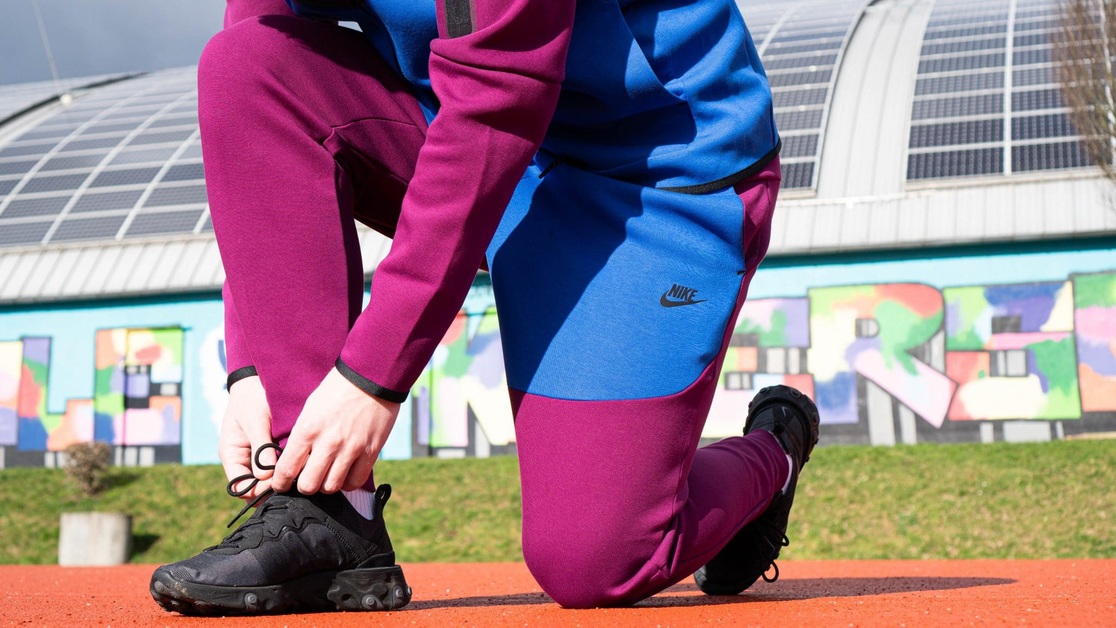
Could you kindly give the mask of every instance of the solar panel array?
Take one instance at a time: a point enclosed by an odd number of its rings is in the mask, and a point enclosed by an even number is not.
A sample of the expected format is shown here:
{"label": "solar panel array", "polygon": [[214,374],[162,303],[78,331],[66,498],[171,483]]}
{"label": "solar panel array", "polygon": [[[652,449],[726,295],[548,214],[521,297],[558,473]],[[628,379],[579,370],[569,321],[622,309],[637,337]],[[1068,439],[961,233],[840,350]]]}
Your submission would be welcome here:
{"label": "solar panel array", "polygon": [[987,175],[1087,167],[1089,161],[1070,120],[1059,90],[1051,48],[1052,37],[1059,29],[1057,0],[937,0],[923,39],[912,112],[907,179],[911,180]]}
{"label": "solar panel array", "polygon": [[766,70],[773,93],[776,121],[783,143],[781,158],[784,189],[815,189],[830,100],[841,59],[854,26],[869,3],[864,0],[835,0],[755,3],[738,3],[754,39]]}
{"label": "solar panel array", "polygon": [[[0,148],[0,247],[43,245],[74,241],[210,232],[196,115],[196,87],[192,68],[157,73],[92,90]],[[783,141],[783,188],[811,189],[815,186],[827,108],[840,59],[853,26],[866,5],[866,0],[800,1],[742,7],[766,65],[774,96],[776,119]],[[38,92],[48,97],[57,91],[57,83],[44,83]]]}
{"label": "solar panel array", "polygon": [[[195,70],[187,67],[120,81],[83,92],[69,105],[59,107],[0,147],[0,247],[30,246],[78,241],[210,232],[197,123]],[[908,181],[967,176],[991,176],[1042,170],[1088,167],[1088,160],[1059,93],[1050,43],[1059,26],[1057,0],[936,0],[923,40],[912,109],[907,176]],[[782,138],[783,188],[815,190],[833,86],[852,30],[870,2],[866,0],[785,0],[741,5],[772,85],[777,124]],[[0,119],[70,89],[111,77],[38,83],[0,88]]]}
{"label": "solar panel array", "polygon": [[3,120],[27,108],[54,98],[69,91],[79,89],[84,86],[96,84],[116,78],[123,75],[106,75],[97,77],[88,77],[77,79],[65,79],[57,81],[46,81],[4,86],[0,91],[0,120]]}
{"label": "solar panel array", "polygon": [[71,105],[63,107],[0,147],[0,247],[37,245],[81,240],[114,239],[210,231],[203,174],[197,116],[196,70],[189,68],[156,73],[100,87],[76,98]]}

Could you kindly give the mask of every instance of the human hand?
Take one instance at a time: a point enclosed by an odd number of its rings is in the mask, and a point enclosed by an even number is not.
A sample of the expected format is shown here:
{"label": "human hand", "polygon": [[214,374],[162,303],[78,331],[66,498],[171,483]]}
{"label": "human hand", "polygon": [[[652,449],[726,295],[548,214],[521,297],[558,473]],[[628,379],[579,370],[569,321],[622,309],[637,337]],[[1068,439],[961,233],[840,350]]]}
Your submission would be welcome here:
{"label": "human hand", "polygon": [[[260,378],[256,375],[236,381],[229,389],[229,402],[223,419],[218,446],[218,454],[228,480],[250,474],[260,481],[239,497],[246,500],[253,500],[271,486],[272,471],[262,469],[254,465],[253,454],[263,445],[272,442],[271,431],[271,414]],[[269,466],[275,464],[276,452],[269,448],[261,453],[259,462]],[[245,488],[250,480],[246,480],[233,489]]]}
{"label": "human hand", "polygon": [[367,394],[352,384],[334,368],[307,400],[292,430],[271,480],[272,488],[281,492],[289,490],[297,477],[297,488],[302,494],[333,493],[342,490],[353,490],[363,486],[397,418],[400,405]]}

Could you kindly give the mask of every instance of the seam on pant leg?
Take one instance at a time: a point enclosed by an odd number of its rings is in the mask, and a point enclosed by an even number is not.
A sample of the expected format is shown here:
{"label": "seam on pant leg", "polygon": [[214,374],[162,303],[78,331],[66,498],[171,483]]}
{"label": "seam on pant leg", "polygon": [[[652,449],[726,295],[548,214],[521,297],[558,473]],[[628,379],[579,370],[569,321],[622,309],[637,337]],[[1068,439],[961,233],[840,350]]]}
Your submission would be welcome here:
{"label": "seam on pant leg", "polygon": [[[736,305],[726,324],[722,337],[721,349],[716,357],[694,383],[695,385],[703,378],[708,376],[711,380],[708,385],[711,390],[707,393],[709,406],[715,394],[720,371],[727,353],[730,339],[742,306],[746,299],[747,285],[750,280],[750,276],[746,275],[742,278]],[[680,503],[678,496],[683,486],[688,486],[689,471],[684,475],[682,465],[679,465],[675,496],[672,506],[671,520],[678,522]],[[708,408],[704,419],[693,423],[690,439],[694,444],[695,449],[689,454],[690,467],[692,467],[693,457],[696,452],[696,447],[708,418]],[[661,577],[669,578],[671,564],[676,556],[673,546],[663,565],[657,565],[658,572]],[[677,534],[679,528],[677,524],[671,528]]]}
{"label": "seam on pant leg", "polygon": [[[708,402],[711,408],[712,399],[716,392],[716,387],[733,332],[743,306],[747,299],[748,287],[762,256],[742,274],[736,303],[726,323],[722,336],[721,347],[716,357],[694,383],[707,376],[711,379],[709,384],[711,390],[708,394]],[[777,190],[778,180],[761,174],[757,176],[756,185],[764,185],[766,189],[761,197],[773,206],[767,210],[768,219],[761,228],[769,229],[771,215],[774,209],[772,201]],[[681,464],[678,470],[677,488],[672,508],[671,521],[678,521],[680,502],[678,496],[682,488],[688,481],[688,473],[684,478]],[[669,579],[670,566],[675,556],[673,546],[663,565],[656,565],[659,576]],[[696,434],[691,433],[691,442],[697,443],[708,419],[708,409],[703,420],[694,422],[692,429],[697,430]],[[742,228],[748,224],[748,209],[741,198],[742,215]],[[745,236],[744,241],[746,247],[751,241]],[[679,527],[675,525],[672,529],[677,533]],[[690,454],[690,461],[692,466],[693,454]]]}

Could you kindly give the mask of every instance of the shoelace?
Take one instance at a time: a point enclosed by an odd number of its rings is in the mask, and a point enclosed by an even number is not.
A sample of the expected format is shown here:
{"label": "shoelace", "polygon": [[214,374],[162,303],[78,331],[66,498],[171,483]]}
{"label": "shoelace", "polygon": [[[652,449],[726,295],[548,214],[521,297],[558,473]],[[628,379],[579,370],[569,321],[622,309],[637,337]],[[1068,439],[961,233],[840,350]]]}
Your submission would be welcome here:
{"label": "shoelace", "polygon": [[[239,498],[249,493],[260,481],[251,472],[234,478],[227,483],[226,492],[231,496]],[[262,470],[274,470],[276,465],[266,465],[261,462],[260,456],[266,449],[275,449],[277,460],[283,449],[274,443],[266,443],[258,448],[254,454],[254,460],[257,467]],[[231,528],[236,521],[248,511],[272,495],[275,491],[269,487],[249,503],[227,524],[227,528]],[[238,483],[251,480],[243,489],[235,489]]]}
{"label": "shoelace", "polygon": [[[769,568],[774,568],[774,575],[769,578],[767,574],[767,568],[761,575],[764,581],[768,583],[773,583],[779,579],[779,569],[777,564],[773,558],[770,563]],[[780,542],[780,547],[785,547],[789,545],[789,538],[783,533]]]}

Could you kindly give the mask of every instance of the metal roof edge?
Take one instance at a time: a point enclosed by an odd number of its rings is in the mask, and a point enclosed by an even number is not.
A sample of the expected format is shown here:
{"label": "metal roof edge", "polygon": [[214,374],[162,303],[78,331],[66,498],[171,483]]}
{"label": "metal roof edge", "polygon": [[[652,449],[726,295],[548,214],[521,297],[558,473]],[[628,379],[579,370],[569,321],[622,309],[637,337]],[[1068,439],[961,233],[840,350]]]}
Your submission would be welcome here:
{"label": "metal roof edge", "polygon": [[1099,237],[1116,235],[1116,189],[1101,176],[1007,180],[990,184],[921,189],[888,195],[780,201],[774,215],[770,251],[771,255],[797,255],[913,248],[918,247]]}
{"label": "metal roof edge", "polygon": [[[215,237],[210,233],[199,235],[179,235],[130,239],[119,241],[91,241],[0,249],[0,306],[41,304],[110,299],[144,298],[219,292],[225,277]],[[373,231],[361,228],[359,238],[365,278],[369,277],[390,249],[390,239]]]}

